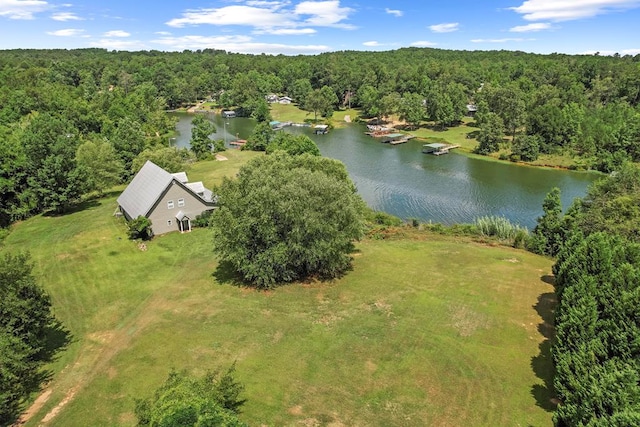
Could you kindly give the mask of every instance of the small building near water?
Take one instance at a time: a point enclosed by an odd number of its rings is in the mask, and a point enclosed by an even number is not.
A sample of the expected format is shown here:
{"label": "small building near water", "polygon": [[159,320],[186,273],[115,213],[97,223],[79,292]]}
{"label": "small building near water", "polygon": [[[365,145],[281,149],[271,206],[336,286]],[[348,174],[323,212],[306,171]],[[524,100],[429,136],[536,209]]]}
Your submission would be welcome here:
{"label": "small building near water", "polygon": [[222,117],[225,118],[232,118],[236,117],[236,112],[232,110],[226,110],[222,112]]}
{"label": "small building near water", "polygon": [[327,134],[329,131],[329,126],[325,124],[314,125],[314,132],[316,135]]}

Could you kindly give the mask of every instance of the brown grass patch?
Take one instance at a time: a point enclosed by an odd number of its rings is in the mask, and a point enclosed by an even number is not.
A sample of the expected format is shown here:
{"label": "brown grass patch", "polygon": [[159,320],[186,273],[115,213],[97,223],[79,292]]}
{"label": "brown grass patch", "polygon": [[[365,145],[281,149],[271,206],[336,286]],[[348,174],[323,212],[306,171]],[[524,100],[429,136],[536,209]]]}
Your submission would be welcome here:
{"label": "brown grass patch", "polygon": [[487,317],[474,311],[467,306],[460,305],[458,306],[454,306],[450,308],[451,322],[451,326],[463,337],[468,337],[474,334],[479,329],[486,329],[489,325],[489,321]]}

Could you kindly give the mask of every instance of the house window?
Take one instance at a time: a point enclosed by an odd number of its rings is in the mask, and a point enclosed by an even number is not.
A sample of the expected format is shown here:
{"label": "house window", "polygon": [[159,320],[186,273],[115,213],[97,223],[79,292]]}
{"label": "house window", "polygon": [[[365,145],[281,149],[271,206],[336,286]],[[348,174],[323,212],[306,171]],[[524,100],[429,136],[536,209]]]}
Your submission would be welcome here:
{"label": "house window", "polygon": [[167,226],[172,226],[172,220],[167,220]]}
{"label": "house window", "polygon": [[178,207],[184,207],[185,205],[185,201],[182,197],[181,199],[178,199]]}
{"label": "house window", "polygon": [[169,209],[173,209],[174,207],[174,201],[172,200],[168,200],[167,203],[167,208]]}

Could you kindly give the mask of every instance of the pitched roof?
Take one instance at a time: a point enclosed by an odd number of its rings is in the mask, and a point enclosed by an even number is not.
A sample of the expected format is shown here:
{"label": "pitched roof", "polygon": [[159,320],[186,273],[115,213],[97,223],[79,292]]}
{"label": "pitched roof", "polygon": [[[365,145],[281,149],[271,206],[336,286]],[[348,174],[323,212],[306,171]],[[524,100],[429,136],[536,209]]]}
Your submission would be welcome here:
{"label": "pitched roof", "polygon": [[183,184],[188,182],[188,178],[186,172],[176,172],[178,173],[173,173],[172,176],[173,176],[181,182],[183,183]]}
{"label": "pitched roof", "polygon": [[146,216],[164,191],[174,179],[174,176],[150,161],[147,161],[136,175],[117,200],[118,204],[124,209],[130,218],[136,218],[139,216]]}

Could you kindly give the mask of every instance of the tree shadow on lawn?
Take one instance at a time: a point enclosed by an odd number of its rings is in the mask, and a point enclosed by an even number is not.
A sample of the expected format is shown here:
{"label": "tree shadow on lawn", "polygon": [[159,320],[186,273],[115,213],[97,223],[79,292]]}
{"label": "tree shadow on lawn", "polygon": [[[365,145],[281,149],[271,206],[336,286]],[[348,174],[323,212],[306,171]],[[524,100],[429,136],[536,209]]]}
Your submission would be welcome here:
{"label": "tree shadow on lawn", "polygon": [[[538,331],[546,339],[539,346],[539,354],[531,358],[531,367],[536,376],[543,381],[543,385],[538,384],[534,384],[531,389],[532,396],[536,399],[537,405],[548,412],[552,412],[556,409],[557,401],[553,384],[553,378],[555,373],[551,354],[552,341],[554,337],[554,314],[557,303],[556,295],[554,292],[542,293],[538,298],[538,302],[533,307],[540,316],[542,321],[538,326]],[[553,284],[553,276],[544,276],[540,279],[546,283]]]}
{"label": "tree shadow on lawn", "polygon": [[114,197],[122,193],[120,191],[111,191],[98,194],[94,194],[90,196],[84,200],[78,203],[72,205],[68,207],[63,211],[59,212],[54,210],[47,211],[43,213],[43,216],[48,217],[60,217],[79,212],[92,208],[100,206],[101,200]]}
{"label": "tree shadow on lawn", "polygon": [[218,263],[218,264],[215,270],[212,274],[212,276],[218,284],[223,285],[230,285],[240,287],[251,287],[251,285],[245,281],[241,275],[236,271],[231,262],[222,261]]}

